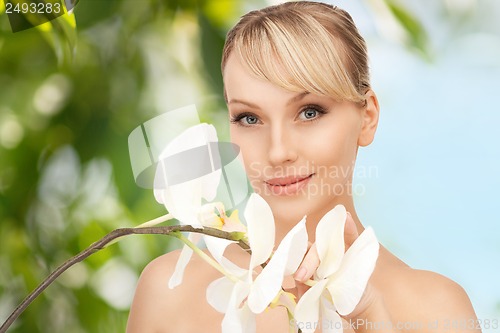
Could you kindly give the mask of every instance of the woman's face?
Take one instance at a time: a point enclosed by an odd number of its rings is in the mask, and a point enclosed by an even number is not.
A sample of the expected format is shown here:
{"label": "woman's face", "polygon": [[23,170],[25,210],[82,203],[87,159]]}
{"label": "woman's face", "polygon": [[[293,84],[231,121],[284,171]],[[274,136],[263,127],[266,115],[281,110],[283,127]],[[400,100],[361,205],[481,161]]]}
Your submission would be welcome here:
{"label": "woman's face", "polygon": [[351,179],[358,146],[358,138],[362,127],[361,110],[352,102],[338,102],[330,98],[311,94],[291,92],[283,89],[267,81],[260,80],[248,73],[236,56],[230,55],[224,71],[224,79],[227,102],[231,122],[230,129],[232,142],[240,146],[246,171],[254,191],[262,196],[272,208],[275,217],[279,222],[294,225],[306,214],[308,218],[320,217],[335,205],[351,199]]}

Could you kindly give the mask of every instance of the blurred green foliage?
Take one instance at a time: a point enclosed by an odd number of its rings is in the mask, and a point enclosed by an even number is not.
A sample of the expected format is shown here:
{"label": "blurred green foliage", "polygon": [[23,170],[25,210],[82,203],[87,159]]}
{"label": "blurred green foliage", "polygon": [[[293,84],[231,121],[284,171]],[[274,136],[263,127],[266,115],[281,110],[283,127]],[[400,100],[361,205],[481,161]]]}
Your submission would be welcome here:
{"label": "blurred green foliage", "polygon": [[399,1],[395,0],[386,0],[386,3],[390,11],[394,16],[398,22],[402,25],[403,29],[406,33],[408,41],[406,43],[408,47],[413,48],[419,52],[425,59],[430,60],[432,56],[429,49],[429,39],[425,30],[422,25]]}
{"label": "blurred green foliage", "polygon": [[[219,68],[221,48],[227,28],[244,9],[239,1],[172,1],[144,0],[140,1],[86,0],[78,3],[72,16],[67,15],[35,28],[12,34],[7,15],[0,14],[0,322],[55,267],[113,229],[124,226],[132,226],[165,213],[164,208],[156,203],[150,190],[140,189],[134,182],[128,157],[127,136],[136,126],[162,112],[213,96],[220,96],[222,84]],[[170,239],[160,236],[135,236],[94,255],[66,273],[27,309],[10,332],[124,332],[130,299],[139,273],[150,260],[171,248]],[[221,103],[215,98],[213,110],[221,109]]]}
{"label": "blurred green foliage", "polygon": [[[163,214],[165,209],[156,203],[151,191],[136,187],[129,164],[127,136],[136,126],[160,113],[195,102],[207,106],[201,117],[214,121],[224,118],[220,69],[221,51],[226,31],[243,12],[266,5],[265,0],[81,0],[70,15],[65,15],[41,26],[12,34],[3,3],[0,4],[0,323],[16,305],[58,265],[115,228],[135,225]],[[17,332],[124,332],[131,295],[140,272],[151,259],[164,253],[176,245],[163,236],[132,236],[91,257],[66,273],[27,309],[9,332]],[[410,19],[410,31],[421,45],[420,28]]]}

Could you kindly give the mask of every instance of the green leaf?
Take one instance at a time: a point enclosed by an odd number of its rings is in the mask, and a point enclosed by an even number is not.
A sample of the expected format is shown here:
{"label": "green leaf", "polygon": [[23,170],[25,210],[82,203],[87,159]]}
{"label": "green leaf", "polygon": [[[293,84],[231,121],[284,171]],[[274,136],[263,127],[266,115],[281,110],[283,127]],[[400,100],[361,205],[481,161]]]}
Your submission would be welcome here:
{"label": "green leaf", "polygon": [[36,27],[41,32],[43,36],[53,49],[57,57],[59,65],[70,64],[75,56],[77,40],[76,21],[73,11],[70,13],[66,12],[65,14],[51,21],[45,23]]}
{"label": "green leaf", "polygon": [[428,35],[425,29],[419,21],[406,9],[395,1],[393,0],[387,0],[386,3],[391,12],[404,29],[409,37],[409,46],[410,46],[418,50],[425,58],[430,59],[429,40]]}
{"label": "green leaf", "polygon": [[222,56],[222,51],[225,39],[225,37],[203,13],[199,13],[198,18],[201,34],[201,54],[204,65],[208,75],[207,81],[215,94],[222,94],[223,89],[223,85],[220,67]]}

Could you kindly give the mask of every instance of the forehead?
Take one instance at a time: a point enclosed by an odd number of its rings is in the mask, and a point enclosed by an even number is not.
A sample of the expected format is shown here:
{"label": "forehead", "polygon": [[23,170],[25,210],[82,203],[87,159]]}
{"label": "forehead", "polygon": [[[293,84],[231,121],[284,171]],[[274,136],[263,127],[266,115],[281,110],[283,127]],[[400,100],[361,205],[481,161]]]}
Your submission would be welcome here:
{"label": "forehead", "polygon": [[[249,64],[243,61],[239,55],[233,52],[228,58],[223,72],[224,90],[224,96],[226,99],[232,95],[237,94],[247,95],[256,99],[260,94],[277,93],[281,93],[294,94],[298,93],[309,92],[306,88],[297,84],[293,78],[285,72],[283,68],[279,68],[279,64],[274,58],[267,61],[276,63],[276,69],[271,70],[274,72],[268,75],[264,74],[260,75],[254,72]],[[276,82],[274,76],[282,77],[280,81]],[[272,77],[268,76],[275,75]]]}
{"label": "forehead", "polygon": [[226,102],[230,102],[233,99],[243,99],[256,101],[274,97],[276,99],[282,96],[285,97],[297,95],[297,92],[303,93],[305,91],[299,89],[291,91],[283,88],[267,80],[258,77],[252,73],[250,71],[242,62],[237,55],[233,54],[229,56],[229,57],[223,73],[224,87],[224,91]]}
{"label": "forehead", "polygon": [[237,56],[229,59],[226,67],[224,76],[225,86],[225,94],[226,102],[230,111],[249,107],[253,109],[257,109],[264,114],[268,114],[282,115],[304,104],[320,104],[324,107],[330,107],[335,104],[338,104],[336,100],[330,97],[313,93],[303,90],[295,91],[287,90],[269,81],[258,78],[247,70],[245,66],[239,61]]}

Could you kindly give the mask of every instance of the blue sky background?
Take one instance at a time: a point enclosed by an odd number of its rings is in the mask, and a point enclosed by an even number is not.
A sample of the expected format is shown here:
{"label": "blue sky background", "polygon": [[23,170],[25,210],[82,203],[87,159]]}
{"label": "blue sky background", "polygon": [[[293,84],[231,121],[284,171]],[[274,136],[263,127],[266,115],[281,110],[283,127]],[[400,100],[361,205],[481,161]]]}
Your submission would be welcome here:
{"label": "blue sky background", "polygon": [[[429,34],[434,57],[431,63],[403,47],[390,25],[372,11],[377,1],[350,1],[334,2],[350,12],[367,41],[371,58],[372,84],[378,95],[381,108],[379,127],[374,143],[366,148],[360,148],[357,165],[359,172],[353,185],[364,192],[356,198],[357,211],[364,224],[374,226],[381,242],[412,267],[439,272],[460,283],[469,294],[479,319],[500,319],[500,218],[497,209],[499,205],[500,171],[500,109],[498,105],[500,82],[500,23],[493,13],[500,13],[500,3],[496,1],[457,0],[453,1],[402,1],[424,25]],[[454,14],[452,20],[446,13]],[[494,332],[493,328],[482,332]],[[367,177],[361,173],[368,170]]]}

